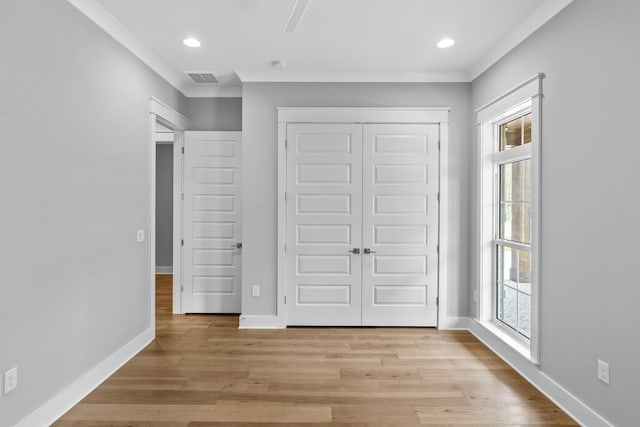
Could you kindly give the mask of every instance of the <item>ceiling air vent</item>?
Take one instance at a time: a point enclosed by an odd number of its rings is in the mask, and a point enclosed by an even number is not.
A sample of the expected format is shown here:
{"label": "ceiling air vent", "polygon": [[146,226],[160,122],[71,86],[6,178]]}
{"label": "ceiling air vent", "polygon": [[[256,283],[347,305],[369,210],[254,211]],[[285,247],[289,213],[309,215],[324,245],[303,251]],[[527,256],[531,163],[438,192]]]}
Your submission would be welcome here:
{"label": "ceiling air vent", "polygon": [[187,72],[186,74],[191,78],[194,83],[199,84],[209,84],[218,83],[218,81],[213,73],[209,72]]}

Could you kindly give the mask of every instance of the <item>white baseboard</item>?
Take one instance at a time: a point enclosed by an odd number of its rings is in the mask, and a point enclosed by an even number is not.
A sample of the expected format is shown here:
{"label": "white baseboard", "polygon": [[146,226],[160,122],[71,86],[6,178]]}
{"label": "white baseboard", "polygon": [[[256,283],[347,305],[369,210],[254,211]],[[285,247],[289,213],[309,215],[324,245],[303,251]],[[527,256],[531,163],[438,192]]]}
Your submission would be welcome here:
{"label": "white baseboard", "polygon": [[468,318],[469,331],[507,363],[530,383],[581,425],[592,427],[612,427],[611,423],[593,410],[571,393],[545,374],[536,366],[514,349],[510,347],[488,330],[479,322]]}
{"label": "white baseboard", "polygon": [[106,379],[150,343],[154,338],[154,330],[149,328],[120,348],[74,382],[15,425],[17,427],[47,426],[52,424],[102,383]]}
{"label": "white baseboard", "polygon": [[467,317],[447,317],[440,319],[438,329],[445,330],[469,330],[470,326],[470,319]]}
{"label": "white baseboard", "polygon": [[171,266],[156,266],[155,273],[158,274],[173,274],[173,267]]}
{"label": "white baseboard", "polygon": [[240,314],[239,329],[282,329],[287,327],[284,321],[277,316],[273,315],[246,315]]}

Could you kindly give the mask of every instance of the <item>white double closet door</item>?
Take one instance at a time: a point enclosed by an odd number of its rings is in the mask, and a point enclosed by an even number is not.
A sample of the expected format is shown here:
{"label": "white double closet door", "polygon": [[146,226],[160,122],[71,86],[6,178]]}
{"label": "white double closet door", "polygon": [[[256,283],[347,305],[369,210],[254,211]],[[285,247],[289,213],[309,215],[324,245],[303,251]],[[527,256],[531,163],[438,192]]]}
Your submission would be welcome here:
{"label": "white double closet door", "polygon": [[286,241],[286,268],[287,321],[289,325],[394,326],[437,326],[438,264],[438,202],[439,180],[438,125],[380,124],[288,124],[287,128]]}

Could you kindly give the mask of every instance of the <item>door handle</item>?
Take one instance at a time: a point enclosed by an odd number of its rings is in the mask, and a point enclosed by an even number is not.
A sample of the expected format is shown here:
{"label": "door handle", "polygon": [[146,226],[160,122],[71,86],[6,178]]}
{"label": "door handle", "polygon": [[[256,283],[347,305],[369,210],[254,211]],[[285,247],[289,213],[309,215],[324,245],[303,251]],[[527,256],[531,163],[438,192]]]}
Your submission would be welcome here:
{"label": "door handle", "polygon": [[364,254],[369,254],[376,253],[376,251],[373,251],[369,248],[364,248],[363,250]]}
{"label": "door handle", "polygon": [[242,243],[240,242],[232,245],[230,245],[230,247],[238,249],[242,249]]}
{"label": "door handle", "polygon": [[349,252],[355,254],[360,254],[360,250],[359,248],[355,248],[346,252]]}

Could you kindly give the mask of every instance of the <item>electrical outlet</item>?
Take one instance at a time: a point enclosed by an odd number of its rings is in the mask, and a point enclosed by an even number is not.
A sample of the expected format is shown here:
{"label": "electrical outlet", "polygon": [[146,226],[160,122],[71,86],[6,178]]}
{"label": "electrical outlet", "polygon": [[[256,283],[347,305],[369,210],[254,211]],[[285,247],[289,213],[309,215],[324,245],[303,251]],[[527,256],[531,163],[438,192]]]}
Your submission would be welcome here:
{"label": "electrical outlet", "polygon": [[606,384],[610,384],[610,373],[609,364],[603,361],[598,359],[597,364],[597,378],[601,381]]}
{"label": "electrical outlet", "polygon": [[4,373],[4,393],[6,394],[14,390],[18,385],[18,375],[17,366]]}
{"label": "electrical outlet", "polygon": [[258,285],[253,285],[252,288],[252,296],[255,297],[259,297],[260,295],[260,286]]}
{"label": "electrical outlet", "polygon": [[144,230],[138,230],[137,233],[137,243],[144,242]]}

